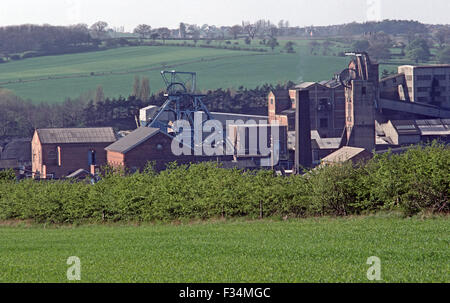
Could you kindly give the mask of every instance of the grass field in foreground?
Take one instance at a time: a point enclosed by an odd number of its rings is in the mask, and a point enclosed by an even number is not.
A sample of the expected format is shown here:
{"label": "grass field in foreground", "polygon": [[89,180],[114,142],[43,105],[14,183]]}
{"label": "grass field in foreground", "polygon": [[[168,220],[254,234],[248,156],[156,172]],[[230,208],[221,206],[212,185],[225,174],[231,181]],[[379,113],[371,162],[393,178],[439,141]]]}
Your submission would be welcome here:
{"label": "grass field in foreground", "polygon": [[445,217],[425,220],[376,216],[339,219],[328,218],[280,221],[238,221],[176,225],[56,227],[0,227],[0,282],[66,282],[67,259],[70,255],[81,258],[81,282],[367,282],[366,273],[369,267],[366,263],[368,256],[378,256],[381,260],[381,277],[384,282],[450,282],[449,220]]}

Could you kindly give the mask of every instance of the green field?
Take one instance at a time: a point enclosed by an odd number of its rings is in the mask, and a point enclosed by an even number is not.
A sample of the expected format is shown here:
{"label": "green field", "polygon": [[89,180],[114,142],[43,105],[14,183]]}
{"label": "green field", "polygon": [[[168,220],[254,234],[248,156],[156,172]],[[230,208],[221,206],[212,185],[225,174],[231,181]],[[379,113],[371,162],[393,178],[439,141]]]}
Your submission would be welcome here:
{"label": "green field", "polygon": [[[289,80],[296,82],[330,79],[333,75],[346,67],[349,59],[335,56],[311,56],[306,41],[296,41],[296,54],[280,53],[285,41],[280,41],[281,45],[272,52],[269,48],[260,45],[255,41],[250,47],[262,47],[270,51],[266,53],[218,49],[166,46],[152,46],[128,47],[96,52],[34,58],[11,62],[0,66],[0,87],[9,89],[21,97],[35,101],[61,102],[67,97],[78,97],[96,89],[97,85],[102,85],[107,97],[130,96],[135,75],[149,76],[152,92],[156,92],[164,87],[159,71],[165,69],[198,72],[198,89],[235,88],[241,86],[252,88],[265,83],[283,83]],[[238,47],[248,47],[241,40]],[[334,54],[340,48],[333,48]],[[62,77],[65,79],[54,79]]]}
{"label": "green field", "polygon": [[68,256],[78,256],[81,261],[81,282],[369,282],[365,275],[369,267],[366,263],[368,257],[377,255],[381,260],[381,282],[450,282],[449,220],[445,217],[423,219],[415,218],[405,219],[390,215],[336,219],[327,218],[280,221],[235,221],[169,225],[123,226],[118,225],[102,226],[97,225],[76,227],[20,226],[0,226],[0,282],[66,282],[67,261]]}

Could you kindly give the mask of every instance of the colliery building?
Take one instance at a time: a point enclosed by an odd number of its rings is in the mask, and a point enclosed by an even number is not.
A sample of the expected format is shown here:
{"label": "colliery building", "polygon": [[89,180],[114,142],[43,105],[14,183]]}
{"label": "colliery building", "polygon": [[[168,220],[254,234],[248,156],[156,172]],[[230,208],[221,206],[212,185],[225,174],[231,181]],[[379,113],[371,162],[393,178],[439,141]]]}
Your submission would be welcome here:
{"label": "colliery building", "polygon": [[103,128],[72,128],[50,129],[37,129],[34,134],[32,141],[32,172],[34,177],[40,179],[59,179],[70,175],[80,169],[91,171],[92,167],[105,165],[107,160],[105,148],[117,140],[111,127]]}
{"label": "colliery building", "polygon": [[[340,76],[328,81],[301,83],[291,90],[271,91],[268,96],[268,117],[225,113],[209,113],[205,106],[185,111],[185,113],[200,113],[204,121],[208,119],[222,122],[224,136],[235,150],[246,150],[246,155],[216,156],[174,155],[172,151],[173,136],[172,123],[173,109],[150,106],[141,110],[139,119],[141,126],[117,141],[112,128],[44,129],[36,130],[32,142],[32,173],[37,178],[59,178],[92,174],[96,167],[108,164],[117,167],[124,167],[131,171],[142,170],[150,162],[154,162],[154,168],[158,171],[164,169],[169,162],[188,163],[207,161],[220,161],[227,167],[251,168],[271,165],[298,172],[299,168],[348,161],[354,162],[368,158],[372,151],[382,152],[386,150],[437,139],[449,142],[450,132],[450,65],[422,66],[400,66],[397,74],[379,80],[378,64],[371,62],[367,53],[355,53],[348,67]],[[269,155],[261,150],[249,150],[252,134],[269,133],[274,124],[280,125],[280,136],[263,146],[270,149]],[[182,95],[169,95],[169,101],[182,103]],[[243,126],[237,123],[226,126],[229,120],[247,123]],[[273,158],[275,151],[281,156],[278,160]],[[201,96],[191,95],[197,103]],[[156,127],[148,123],[155,123]]]}

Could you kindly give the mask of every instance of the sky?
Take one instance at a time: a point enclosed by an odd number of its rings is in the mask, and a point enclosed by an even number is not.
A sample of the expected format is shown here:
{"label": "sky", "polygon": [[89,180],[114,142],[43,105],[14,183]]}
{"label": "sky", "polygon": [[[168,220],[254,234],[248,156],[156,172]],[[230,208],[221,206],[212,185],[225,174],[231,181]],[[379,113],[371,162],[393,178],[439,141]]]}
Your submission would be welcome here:
{"label": "sky", "polygon": [[132,31],[137,24],[150,24],[153,28],[162,27],[177,28],[180,22],[191,24],[229,25],[240,24],[244,20],[252,22],[261,19],[268,19],[275,23],[281,20],[288,20],[291,26],[313,26],[348,23],[353,22],[376,21],[387,19],[415,20],[432,24],[450,24],[450,0],[294,0],[143,0],[0,0],[0,25],[35,24],[67,25],[81,23],[90,25],[100,20],[107,21],[111,28],[124,26],[126,31]]}

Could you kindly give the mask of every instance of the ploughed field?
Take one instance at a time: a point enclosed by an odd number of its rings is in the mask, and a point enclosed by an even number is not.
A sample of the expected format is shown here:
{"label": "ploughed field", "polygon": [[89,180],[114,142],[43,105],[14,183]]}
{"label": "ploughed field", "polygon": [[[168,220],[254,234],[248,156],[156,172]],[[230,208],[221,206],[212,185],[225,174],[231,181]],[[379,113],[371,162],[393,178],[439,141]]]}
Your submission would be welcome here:
{"label": "ploughed field", "polygon": [[68,282],[66,274],[69,267],[66,262],[70,256],[78,256],[81,262],[81,282],[335,282],[372,282],[367,279],[367,271],[371,265],[366,264],[368,257],[377,256],[381,261],[381,282],[450,282],[449,219],[445,217],[423,219],[415,218],[404,219],[393,215],[376,215],[367,217],[301,219],[282,221],[271,220],[251,221],[236,220],[220,222],[205,222],[186,224],[161,224],[136,226],[128,225],[96,225],[55,227],[38,225],[29,227],[24,224],[3,224],[0,228],[0,282]]}

